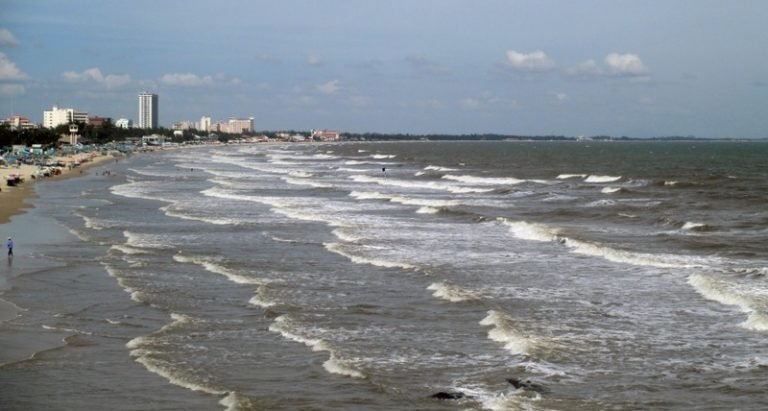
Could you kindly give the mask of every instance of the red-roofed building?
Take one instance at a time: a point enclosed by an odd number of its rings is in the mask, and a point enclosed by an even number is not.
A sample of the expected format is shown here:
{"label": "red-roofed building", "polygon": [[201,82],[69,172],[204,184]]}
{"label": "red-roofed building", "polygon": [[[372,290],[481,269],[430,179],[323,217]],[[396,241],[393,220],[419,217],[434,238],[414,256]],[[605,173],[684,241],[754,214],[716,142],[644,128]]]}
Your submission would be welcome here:
{"label": "red-roofed building", "polygon": [[38,126],[30,122],[28,118],[18,115],[13,116],[9,117],[3,121],[4,124],[8,124],[12,130],[16,130],[33,129]]}
{"label": "red-roofed building", "polygon": [[341,141],[341,136],[338,131],[322,130],[312,130],[311,136],[313,140],[322,141]]}

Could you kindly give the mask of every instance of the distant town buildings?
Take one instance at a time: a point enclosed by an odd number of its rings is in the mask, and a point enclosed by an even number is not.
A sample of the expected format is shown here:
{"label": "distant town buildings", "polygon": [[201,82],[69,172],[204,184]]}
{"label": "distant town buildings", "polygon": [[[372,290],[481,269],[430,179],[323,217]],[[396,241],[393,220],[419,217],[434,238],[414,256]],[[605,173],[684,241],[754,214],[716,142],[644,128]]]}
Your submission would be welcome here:
{"label": "distant town buildings", "polygon": [[102,127],[106,125],[107,123],[111,123],[112,119],[109,117],[103,117],[95,116],[93,117],[89,117],[88,120],[88,124],[89,124],[95,127]]}
{"label": "distant town buildings", "polygon": [[14,115],[9,117],[3,121],[3,124],[6,124],[10,126],[11,130],[22,130],[38,128],[35,124],[31,123],[28,118],[23,116],[18,115]]}
{"label": "distant town buildings", "polygon": [[141,92],[138,97],[139,103],[139,114],[138,127],[143,129],[152,128],[158,128],[158,95],[146,92]]}
{"label": "distant town buildings", "polygon": [[133,127],[133,123],[132,120],[124,118],[120,118],[115,122],[115,126],[119,128],[128,129]]}
{"label": "distant town buildings", "polygon": [[341,136],[338,131],[324,130],[311,130],[311,136],[312,140],[319,141],[341,141]]}
{"label": "distant town buildings", "polygon": [[88,113],[84,112],[79,112],[72,108],[61,109],[54,105],[51,110],[44,110],[43,115],[43,127],[48,128],[54,128],[60,125],[75,123],[88,123]]}
{"label": "distant town buildings", "polygon": [[209,132],[227,133],[232,134],[251,133],[254,129],[254,118],[250,117],[246,119],[231,118],[226,121],[219,121],[215,123],[210,123],[210,117],[202,117],[198,130]]}

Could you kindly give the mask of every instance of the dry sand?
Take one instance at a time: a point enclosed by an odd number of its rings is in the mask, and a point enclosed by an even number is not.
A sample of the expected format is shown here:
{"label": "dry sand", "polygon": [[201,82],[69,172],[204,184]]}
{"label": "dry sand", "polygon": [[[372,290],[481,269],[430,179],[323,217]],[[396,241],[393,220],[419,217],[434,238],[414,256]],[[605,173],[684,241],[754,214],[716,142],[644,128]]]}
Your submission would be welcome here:
{"label": "dry sand", "polygon": [[[32,176],[38,168],[37,166],[28,165],[14,166],[8,167],[0,166],[0,224],[4,224],[8,222],[12,216],[24,212],[25,209],[33,206],[27,200],[31,199],[35,194],[34,188],[32,186],[35,182],[40,181],[55,180],[78,176],[84,173],[88,168],[115,159],[112,155],[82,155],[57,157],[53,160],[62,160],[67,163],[74,161],[81,161],[81,166],[70,169],[64,166],[61,174],[56,176],[33,179]],[[24,182],[16,186],[7,186],[7,176],[14,173],[23,176]]]}

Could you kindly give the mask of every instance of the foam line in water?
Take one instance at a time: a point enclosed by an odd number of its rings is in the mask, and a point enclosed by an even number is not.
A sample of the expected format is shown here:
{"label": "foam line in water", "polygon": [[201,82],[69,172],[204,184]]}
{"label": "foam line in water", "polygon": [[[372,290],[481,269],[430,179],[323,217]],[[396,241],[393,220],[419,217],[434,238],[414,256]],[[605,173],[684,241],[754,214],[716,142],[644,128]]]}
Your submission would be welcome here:
{"label": "foam line in water", "polygon": [[448,180],[457,181],[462,183],[480,185],[518,185],[527,181],[510,177],[479,177],[468,175],[445,175],[441,178]]}
{"label": "foam line in water", "polygon": [[584,181],[588,183],[603,183],[614,182],[619,180],[623,177],[619,176],[609,176],[593,175],[589,175]]}
{"label": "foam line in water", "polygon": [[205,381],[200,381],[196,378],[181,371],[178,365],[162,359],[162,353],[154,348],[156,344],[163,341],[156,336],[158,336],[169,330],[174,329],[189,323],[195,321],[193,318],[180,314],[172,313],[171,315],[173,322],[167,324],[155,332],[147,336],[139,336],[129,341],[126,346],[130,350],[130,355],[137,362],[141,364],[150,372],[165,378],[172,384],[194,391],[198,391],[217,396],[228,394],[228,392],[212,386]]}
{"label": "foam line in water", "polygon": [[581,178],[585,178],[588,176],[585,174],[561,174],[557,176],[556,179],[562,179]]}
{"label": "foam line in water", "polygon": [[493,188],[485,188],[469,187],[446,183],[441,183],[434,181],[415,181],[398,179],[394,178],[376,177],[364,175],[353,175],[349,177],[356,182],[365,183],[371,183],[380,185],[416,189],[426,189],[447,191],[458,194],[465,193],[481,193],[493,191]]}
{"label": "foam line in water", "polygon": [[349,248],[339,243],[324,243],[324,246],[327,250],[343,256],[347,258],[354,263],[364,265],[372,265],[387,268],[399,268],[407,270],[412,270],[417,269],[417,267],[407,263],[379,258],[355,255],[348,251]]}
{"label": "foam line in water", "polygon": [[547,242],[555,240],[558,235],[558,230],[550,228],[544,225],[522,221],[514,221],[501,217],[497,220],[510,228],[510,232],[516,237],[521,239],[534,241]]}
{"label": "foam line in water", "polygon": [[434,291],[433,296],[439,298],[452,302],[462,302],[479,300],[481,298],[480,294],[460,287],[455,285],[444,282],[438,282],[428,285],[427,290]]}
{"label": "foam line in water", "polygon": [[259,285],[266,284],[264,280],[257,278],[249,277],[238,271],[229,269],[224,266],[203,258],[186,256],[179,254],[173,256],[174,260],[181,263],[189,263],[199,265],[201,266],[211,273],[219,274],[227,278],[231,281],[238,284],[252,284]]}
{"label": "foam line in water", "polygon": [[514,354],[518,354],[531,355],[536,348],[537,341],[533,337],[523,334],[512,325],[512,320],[508,317],[500,312],[494,310],[490,310],[485,318],[480,321],[480,325],[493,327],[488,333],[489,339],[503,344],[505,349]]}
{"label": "foam line in water", "polygon": [[454,171],[458,171],[457,169],[453,168],[437,166],[431,165],[429,165],[424,168],[424,170],[431,171],[440,171],[447,172]]}
{"label": "foam line in water", "polygon": [[365,378],[365,375],[348,364],[342,359],[338,355],[323,339],[304,337],[295,330],[296,326],[288,315],[284,314],[276,318],[269,328],[270,331],[280,334],[287,339],[304,344],[316,352],[325,351],[329,353],[329,359],[323,363],[323,368],[330,373],[357,378]]}
{"label": "foam line in water", "polygon": [[766,290],[754,290],[740,289],[738,284],[731,283],[723,279],[719,279],[711,276],[699,274],[693,274],[688,277],[688,282],[693,286],[695,290],[705,298],[726,305],[738,306],[743,311],[749,313],[747,320],[739,325],[745,328],[757,331],[768,331],[768,299]]}

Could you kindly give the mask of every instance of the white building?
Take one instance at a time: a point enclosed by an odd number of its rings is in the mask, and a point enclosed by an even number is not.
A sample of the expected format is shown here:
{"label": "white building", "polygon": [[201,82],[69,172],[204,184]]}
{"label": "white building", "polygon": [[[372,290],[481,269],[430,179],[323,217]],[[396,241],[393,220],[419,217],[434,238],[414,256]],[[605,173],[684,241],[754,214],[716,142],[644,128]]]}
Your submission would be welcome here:
{"label": "white building", "polygon": [[120,118],[115,122],[115,126],[118,128],[128,129],[133,127],[133,125],[132,120],[124,118]]}
{"label": "white building", "polygon": [[138,127],[143,129],[150,128],[158,128],[158,95],[146,92],[139,93],[139,114]]}
{"label": "white building", "polygon": [[212,120],[211,122],[211,117],[206,116],[202,116],[200,120],[200,121],[198,129],[199,130],[203,132],[210,132],[211,130]]}
{"label": "white building", "polygon": [[44,110],[43,117],[43,127],[48,128],[54,128],[63,124],[69,124],[78,122],[88,124],[88,112],[79,112],[72,108],[61,109],[54,105],[51,110]]}
{"label": "white building", "polygon": [[246,119],[242,119],[230,118],[228,122],[229,130],[230,133],[249,133],[253,131],[254,117],[250,117]]}

